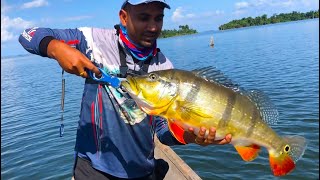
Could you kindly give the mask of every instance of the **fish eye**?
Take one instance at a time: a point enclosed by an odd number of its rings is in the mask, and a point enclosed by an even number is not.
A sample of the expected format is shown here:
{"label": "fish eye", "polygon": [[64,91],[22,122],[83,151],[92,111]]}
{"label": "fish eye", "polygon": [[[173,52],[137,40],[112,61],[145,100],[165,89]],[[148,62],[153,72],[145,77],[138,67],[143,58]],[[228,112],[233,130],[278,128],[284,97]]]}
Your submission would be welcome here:
{"label": "fish eye", "polygon": [[153,73],[149,75],[149,78],[152,80],[156,80],[157,79],[157,75]]}
{"label": "fish eye", "polygon": [[286,153],[290,151],[290,146],[289,145],[285,145],[284,149],[284,153],[285,151]]}

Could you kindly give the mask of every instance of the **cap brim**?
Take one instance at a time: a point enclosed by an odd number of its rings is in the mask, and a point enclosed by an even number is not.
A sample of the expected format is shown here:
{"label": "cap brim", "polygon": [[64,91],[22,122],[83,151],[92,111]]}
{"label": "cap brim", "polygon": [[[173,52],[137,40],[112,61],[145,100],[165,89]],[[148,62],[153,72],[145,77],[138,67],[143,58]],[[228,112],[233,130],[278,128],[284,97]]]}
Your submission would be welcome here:
{"label": "cap brim", "polygon": [[124,2],[121,8],[123,9],[126,4],[127,3],[131,4],[132,5],[138,5],[144,3],[146,4],[152,2],[159,2],[163,4],[165,8],[170,9],[172,8],[166,3],[162,1],[156,0],[150,0],[146,2],[145,1],[135,2],[136,3],[132,2],[128,2],[129,1]]}

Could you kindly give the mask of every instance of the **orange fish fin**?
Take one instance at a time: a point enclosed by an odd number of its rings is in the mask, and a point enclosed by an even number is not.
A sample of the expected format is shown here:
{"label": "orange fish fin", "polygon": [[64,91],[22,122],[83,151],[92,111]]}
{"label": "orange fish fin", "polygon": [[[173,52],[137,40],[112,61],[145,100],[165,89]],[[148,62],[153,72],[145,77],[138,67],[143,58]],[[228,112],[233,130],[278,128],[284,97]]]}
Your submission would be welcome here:
{"label": "orange fish fin", "polygon": [[177,124],[173,122],[168,121],[169,126],[168,126],[170,130],[173,135],[180,143],[185,144],[186,144],[186,143],[183,136],[184,136],[184,129],[180,126]]}
{"label": "orange fish fin", "polygon": [[295,167],[295,164],[291,157],[287,154],[283,154],[278,157],[274,157],[271,155],[269,155],[270,166],[272,171],[275,176],[282,176],[287,174],[292,171]]}
{"label": "orange fish fin", "polygon": [[237,151],[244,161],[251,161],[255,159],[258,155],[259,151],[260,151],[261,147],[255,144],[250,144],[252,145],[246,146],[236,145],[234,146]]}

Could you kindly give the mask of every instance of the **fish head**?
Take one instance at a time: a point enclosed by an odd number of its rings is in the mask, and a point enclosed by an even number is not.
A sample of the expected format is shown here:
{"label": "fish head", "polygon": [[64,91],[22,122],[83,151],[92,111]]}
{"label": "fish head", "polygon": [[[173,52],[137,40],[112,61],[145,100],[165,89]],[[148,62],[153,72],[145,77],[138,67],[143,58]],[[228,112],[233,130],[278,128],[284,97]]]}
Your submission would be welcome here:
{"label": "fish head", "polygon": [[167,77],[166,74],[163,74],[159,71],[156,72],[152,72],[145,75],[137,76],[127,76],[127,81],[122,81],[121,84],[124,90],[128,92],[129,94],[143,111],[150,115],[159,115],[168,108],[173,100],[177,95],[178,84],[172,79]]}

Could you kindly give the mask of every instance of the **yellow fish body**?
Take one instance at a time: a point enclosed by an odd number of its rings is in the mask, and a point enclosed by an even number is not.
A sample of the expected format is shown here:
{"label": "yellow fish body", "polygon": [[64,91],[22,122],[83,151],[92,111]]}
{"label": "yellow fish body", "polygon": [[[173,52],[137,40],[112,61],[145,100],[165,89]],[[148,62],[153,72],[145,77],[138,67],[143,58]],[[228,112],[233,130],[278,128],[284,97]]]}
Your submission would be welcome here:
{"label": "yellow fish body", "polygon": [[244,161],[250,161],[256,158],[260,150],[261,146],[265,147],[269,153],[270,166],[275,176],[279,176],[286,175],[294,169],[295,163],[304,153],[306,146],[306,142],[305,138],[298,136],[287,136],[281,137],[267,125],[277,122],[278,117],[278,113],[275,107],[273,106],[268,97],[258,90],[246,91],[239,87],[226,77],[219,71],[214,68],[209,67],[191,71],[187,71],[175,69],[152,72],[146,75],[134,77],[128,76],[126,81],[122,81],[122,86],[130,95],[141,109],[149,115],[155,115],[163,117],[167,120],[171,132],[179,142],[184,142],[180,129],[186,130],[190,127],[194,128],[196,133],[201,126],[208,128],[216,127],[216,140],[224,138],[226,134],[232,134],[232,143]]}

